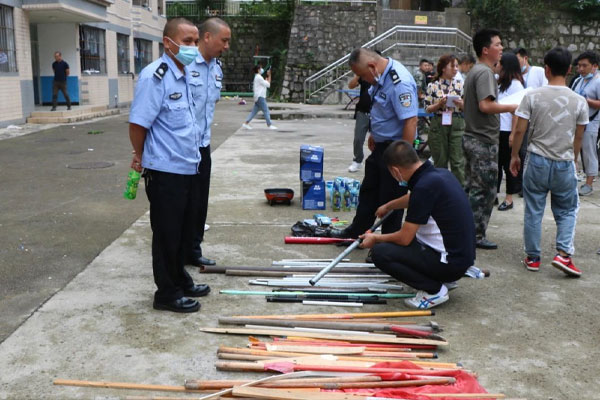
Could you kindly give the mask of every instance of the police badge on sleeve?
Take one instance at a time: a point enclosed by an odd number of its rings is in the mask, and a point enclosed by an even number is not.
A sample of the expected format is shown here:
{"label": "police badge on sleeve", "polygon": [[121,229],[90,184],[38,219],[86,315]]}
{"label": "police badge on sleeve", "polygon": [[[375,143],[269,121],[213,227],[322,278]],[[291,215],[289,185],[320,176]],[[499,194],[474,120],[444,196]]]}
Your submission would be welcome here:
{"label": "police badge on sleeve", "polygon": [[411,93],[407,92],[405,93],[400,94],[399,99],[401,105],[405,107],[410,107],[412,103],[412,98]]}

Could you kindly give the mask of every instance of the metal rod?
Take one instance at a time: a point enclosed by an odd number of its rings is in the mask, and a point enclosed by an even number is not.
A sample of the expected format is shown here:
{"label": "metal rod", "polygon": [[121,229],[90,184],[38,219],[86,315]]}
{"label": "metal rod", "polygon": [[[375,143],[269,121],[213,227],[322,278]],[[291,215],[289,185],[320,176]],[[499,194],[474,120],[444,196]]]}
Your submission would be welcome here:
{"label": "metal rod", "polygon": [[[337,257],[326,267],[317,274],[311,279],[309,281],[310,285],[314,286],[318,281],[330,271],[345,257],[349,254],[362,243],[362,239],[358,238],[345,250]],[[385,216],[375,222],[373,226],[369,230],[373,232],[392,214],[394,210],[388,212]]]}

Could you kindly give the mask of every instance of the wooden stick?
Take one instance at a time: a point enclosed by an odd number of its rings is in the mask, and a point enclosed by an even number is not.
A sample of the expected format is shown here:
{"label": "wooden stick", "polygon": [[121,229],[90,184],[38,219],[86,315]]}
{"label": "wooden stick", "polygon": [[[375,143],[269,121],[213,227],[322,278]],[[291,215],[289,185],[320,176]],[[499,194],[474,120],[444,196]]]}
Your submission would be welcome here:
{"label": "wooden stick", "polygon": [[[337,335],[329,333],[301,332],[293,332],[293,336],[327,339],[338,339],[356,342],[385,343],[406,344],[420,344],[442,346],[448,345],[448,342],[436,340],[411,338],[397,338],[399,337],[390,338],[378,336],[362,335]],[[292,334],[291,332],[272,329],[224,328],[199,328],[201,332],[228,334],[252,335],[273,336],[286,336]]]}
{"label": "wooden stick", "polygon": [[[341,322],[343,321],[315,321],[293,320],[271,319],[243,318],[227,317],[220,317],[218,320],[220,324],[239,325],[253,324],[258,325],[266,325],[286,327],[298,327],[315,328],[345,330],[368,331],[395,331],[400,334],[403,331],[413,333],[416,335],[431,335],[431,332],[423,331],[409,327],[388,323],[379,324],[371,323]],[[408,331],[405,329],[412,329],[417,332]]]}
{"label": "wooden stick", "polygon": [[157,385],[132,383],[120,382],[98,381],[72,380],[62,379],[55,379],[53,383],[55,385],[71,386],[100,388],[117,389],[145,390],[175,392],[188,392],[203,393],[203,391],[193,390],[189,390],[182,386]]}
{"label": "wooden stick", "polygon": [[[275,382],[265,382],[256,386],[265,387],[300,387],[296,385],[301,385],[309,383],[340,383],[363,382],[379,382],[382,380],[379,376],[369,375],[362,376],[347,376],[320,378],[283,379]],[[185,382],[185,388],[196,390],[213,390],[242,385],[251,381],[247,380],[189,380]]]}
{"label": "wooden stick", "polygon": [[421,311],[407,311],[385,312],[359,313],[331,314],[308,314],[292,315],[288,314],[282,315],[267,315],[245,316],[233,316],[239,318],[268,319],[296,319],[300,320],[307,319],[343,319],[366,318],[376,318],[383,317],[387,318],[396,317],[405,317],[428,316],[436,315],[433,310],[423,310]]}
{"label": "wooden stick", "polygon": [[[399,361],[409,361],[420,366],[433,368],[452,369],[462,369],[454,363],[446,363],[425,361],[419,361],[415,358],[406,357],[402,358],[384,358],[370,357],[348,356],[337,356],[338,359],[344,361],[361,361],[378,363],[382,362]],[[273,352],[268,352],[264,355],[252,354],[230,353],[221,352],[223,353],[218,353],[218,358],[223,359],[257,361],[278,358],[300,357],[305,355],[301,353],[287,353],[281,354]]]}

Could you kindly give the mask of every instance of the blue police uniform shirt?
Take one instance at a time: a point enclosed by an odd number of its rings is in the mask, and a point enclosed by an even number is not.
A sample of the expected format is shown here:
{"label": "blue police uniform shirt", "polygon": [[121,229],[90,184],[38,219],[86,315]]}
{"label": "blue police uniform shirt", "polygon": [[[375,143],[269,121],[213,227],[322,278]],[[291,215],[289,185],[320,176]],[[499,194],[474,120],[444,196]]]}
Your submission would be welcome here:
{"label": "blue police uniform shirt", "polygon": [[[190,72],[185,66],[185,76],[179,69],[173,60],[164,53],[162,57],[148,65],[141,72],[136,86],[130,113],[129,122],[139,125],[147,129],[142,158],[142,167],[176,174],[189,175],[196,174],[200,158],[199,147],[200,137],[196,123],[193,99],[188,81]],[[167,71],[162,73],[162,79],[159,78],[162,62],[168,66]]]}
{"label": "blue police uniform shirt", "polygon": [[370,89],[370,93],[372,100],[372,105],[370,117],[371,123],[371,134],[376,142],[381,142],[402,139],[405,120],[414,117],[418,116],[418,105],[417,90],[415,80],[409,72],[401,63],[388,57],[389,61],[378,83],[374,84]]}
{"label": "blue police uniform shirt", "polygon": [[211,125],[213,120],[215,107],[220,98],[220,93],[222,86],[223,73],[219,61],[212,59],[208,64],[200,54],[188,68],[190,72],[190,84],[195,106],[195,114],[200,134],[200,147],[206,147],[210,145],[211,135]]}

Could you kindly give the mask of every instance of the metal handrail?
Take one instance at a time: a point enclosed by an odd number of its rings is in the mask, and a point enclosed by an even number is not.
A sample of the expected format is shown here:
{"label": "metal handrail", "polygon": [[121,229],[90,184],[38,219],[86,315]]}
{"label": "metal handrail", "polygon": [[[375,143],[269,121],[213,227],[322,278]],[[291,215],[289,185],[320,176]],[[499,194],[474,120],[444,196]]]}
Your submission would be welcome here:
{"label": "metal handrail", "polygon": [[[382,52],[382,55],[397,47],[406,48],[425,48],[452,49],[466,53],[470,52],[472,40],[467,34],[456,28],[397,25],[361,46],[364,48],[371,48],[389,39],[395,35],[405,33],[414,35],[413,39],[405,38],[400,38],[392,45],[385,48]],[[310,76],[305,80],[303,85],[304,93],[304,101],[308,102],[311,97],[323,93],[328,89],[347,76],[352,72],[347,64],[351,53],[349,53]],[[436,40],[431,34],[443,34]],[[424,41],[417,35],[425,35]],[[445,40],[451,35],[454,40]]]}

